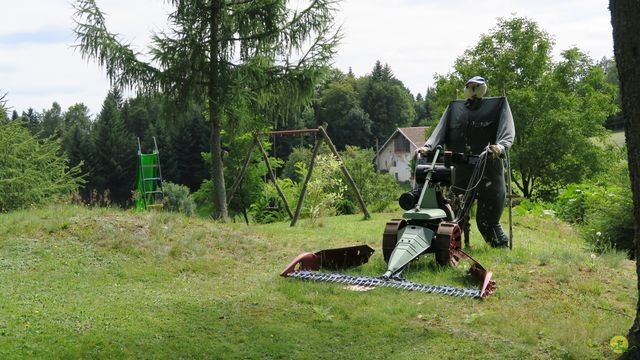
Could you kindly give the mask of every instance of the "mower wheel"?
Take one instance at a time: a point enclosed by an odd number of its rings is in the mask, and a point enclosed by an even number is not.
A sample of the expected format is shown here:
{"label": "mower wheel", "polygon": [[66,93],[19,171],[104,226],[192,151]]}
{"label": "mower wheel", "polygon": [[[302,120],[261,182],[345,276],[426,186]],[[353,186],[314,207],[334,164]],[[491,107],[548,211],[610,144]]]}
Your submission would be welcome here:
{"label": "mower wheel", "polygon": [[402,219],[392,219],[386,223],[385,229],[383,235],[382,251],[385,262],[388,263],[392,253],[396,246],[398,240],[397,235],[398,231],[406,225],[406,221]]}
{"label": "mower wheel", "polygon": [[450,259],[450,252],[448,251],[439,251],[435,252],[435,259],[437,264],[441,266],[445,266],[449,265]]}

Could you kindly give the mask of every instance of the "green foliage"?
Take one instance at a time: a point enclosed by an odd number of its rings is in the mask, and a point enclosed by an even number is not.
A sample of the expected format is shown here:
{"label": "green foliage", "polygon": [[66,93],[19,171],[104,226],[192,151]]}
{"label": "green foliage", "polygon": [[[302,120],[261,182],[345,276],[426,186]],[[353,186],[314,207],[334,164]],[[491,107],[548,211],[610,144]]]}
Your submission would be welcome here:
{"label": "green foliage", "polygon": [[532,215],[542,217],[556,217],[556,206],[551,204],[538,201],[533,201],[529,199],[522,199],[513,209],[513,214],[521,216],[528,215]]}
{"label": "green foliage", "polygon": [[558,201],[559,215],[564,220],[581,225],[582,234],[597,251],[603,252],[613,248],[627,251],[631,256],[634,248],[633,239],[634,230],[633,225],[633,206],[628,177],[621,174],[626,181],[622,180],[620,184],[613,183],[603,184],[573,184],[560,194]]}
{"label": "green foliage", "polygon": [[[231,215],[241,214],[246,217],[251,204],[259,200],[262,196],[265,184],[264,177],[267,171],[266,165],[257,147],[253,147],[252,156],[246,169],[243,177],[231,199],[230,198],[229,209]],[[248,151],[254,140],[250,133],[246,133],[234,135],[224,133],[223,139],[229,139],[230,148],[224,159],[225,173],[225,182],[227,185],[227,196],[230,196],[229,192],[233,184],[235,184],[246,159]],[[281,162],[273,160],[274,166],[281,167]],[[268,144],[264,144],[268,148]]]}
{"label": "green foliage", "polygon": [[590,205],[595,197],[599,197],[605,194],[605,190],[603,187],[591,184],[570,184],[564,191],[559,194],[557,201],[560,218],[571,223],[582,224],[585,222],[586,215]]}
{"label": "green foliage", "polygon": [[189,216],[194,215],[196,207],[194,199],[191,197],[188,186],[176,184],[166,181],[163,184],[163,209],[174,212],[179,212]]}
{"label": "green foliage", "polygon": [[[167,174],[169,180],[188,186],[191,191],[195,191],[203,180],[210,177],[209,166],[200,154],[210,150],[209,138],[210,130],[202,113],[202,107],[191,105],[178,115],[169,116],[169,114],[165,114],[170,124],[158,124],[157,129],[164,129],[164,137],[158,139],[166,144],[165,151],[161,153],[161,161],[170,161],[172,171]],[[233,157],[233,161],[240,155],[233,151],[229,155]],[[229,157],[225,157],[225,167],[230,160]],[[242,151],[234,148],[233,150]]]}
{"label": "green foliage", "polygon": [[91,133],[91,121],[89,117],[89,109],[83,104],[79,103],[72,106],[63,114],[62,131],[62,145],[69,158],[70,167],[76,166],[80,164],[83,173],[87,174],[87,180],[90,181],[91,173],[90,175],[91,155],[94,151],[93,143]]}
{"label": "green foliage", "polygon": [[31,133],[35,135],[39,133],[41,126],[40,122],[42,117],[40,113],[39,113],[30,107],[25,113],[24,110],[19,118],[22,123],[28,128]]}
{"label": "green foliage", "polygon": [[[362,107],[372,121],[372,134],[374,139],[378,139],[380,143],[384,142],[395,130],[398,127],[410,126],[413,122],[415,118],[415,112],[413,98],[409,90],[404,87],[400,81],[395,78],[388,64],[384,66],[377,60],[371,75],[366,80],[366,87],[362,95]],[[372,146],[375,142],[368,144]]]}
{"label": "green foliage", "polygon": [[416,116],[412,126],[422,126],[431,125],[438,119],[434,119],[434,103],[436,96],[436,94],[433,88],[428,88],[426,93],[424,97],[419,93],[417,94],[414,105]]}
{"label": "green foliage", "polygon": [[339,215],[346,215],[355,214],[358,210],[358,205],[352,201],[346,198],[343,198],[337,202],[335,206],[336,212]]}
{"label": "green foliage", "polygon": [[18,121],[13,121],[0,126],[0,149],[3,149],[3,153],[0,157],[0,211],[9,211],[56,200],[74,193],[83,182],[81,174],[80,165],[69,167],[69,160],[63,152],[59,141],[48,139],[39,140],[35,137]]}
{"label": "green foliage", "polygon": [[[265,184],[264,189],[257,201],[251,204],[250,211],[252,218],[256,223],[263,224],[288,220],[289,216],[280,197],[273,183],[271,182]],[[295,182],[287,178],[282,179],[277,179],[278,185],[285,195],[290,206],[295,207],[297,202],[297,198],[299,193],[299,188]]]}
{"label": "green foliage", "polygon": [[209,217],[213,210],[213,204],[211,200],[213,196],[213,184],[211,180],[205,179],[201,184],[197,191],[192,194],[192,197],[196,205],[196,210],[197,214],[203,217]]}
{"label": "green foliage", "polygon": [[467,51],[456,60],[455,71],[450,74],[436,76],[436,109],[440,114],[451,99],[461,97],[464,81],[475,75],[481,75],[488,80],[488,96],[507,96],[513,113],[516,130],[516,137],[511,154],[512,166],[516,173],[514,181],[525,197],[538,197],[550,201],[564,184],[592,177],[605,167],[604,149],[594,146],[592,138],[604,135],[604,121],[619,110],[615,102],[616,86],[609,82],[603,69],[585,54],[574,47],[562,52],[560,62],[554,63],[551,56],[553,42],[551,36],[530,19],[515,17],[508,19],[500,19],[496,27],[481,37],[477,45]]}
{"label": "green foliage", "polygon": [[6,97],[6,93],[4,93],[0,92],[0,125],[4,125],[4,124],[8,123],[9,119],[7,112],[6,103],[7,102]]}
{"label": "green foliage", "polygon": [[177,102],[184,104],[194,101],[207,104],[207,119],[211,126],[212,181],[217,188],[213,195],[215,217],[227,218],[221,135],[222,130],[235,126],[238,120],[247,119],[254,123],[258,117],[237,116],[248,111],[255,114],[261,109],[268,114],[285,113],[289,108],[307,104],[320,77],[325,73],[337,46],[339,35],[333,28],[334,14],[337,9],[335,1],[312,1],[303,9],[298,9],[285,0],[227,1],[212,1],[196,2],[172,0],[173,10],[167,17],[171,31],[153,34],[150,50],[152,61],[146,62],[139,59],[136,52],[106,28],[104,15],[93,0],[77,0],[75,7],[76,33],[79,50],[83,57],[95,60],[104,67],[113,85],[122,88],[137,88],[151,93],[159,90],[176,98]]}
{"label": "green foliage", "polygon": [[352,79],[340,81],[333,81],[329,83],[325,89],[321,92],[318,107],[316,114],[318,124],[328,123],[327,132],[338,150],[342,150],[347,145],[353,145],[364,147],[371,145],[372,123],[368,114],[364,112],[360,105],[359,97],[354,88]]}
{"label": "green foliage", "polygon": [[299,172],[297,172],[297,163],[309,164],[311,160],[312,154],[312,150],[308,148],[302,147],[295,147],[285,163],[282,170],[282,176],[291,179],[296,182],[304,181]]}
{"label": "green foliage", "polygon": [[[319,218],[334,215],[336,211],[336,206],[343,198],[343,193],[347,189],[340,172],[340,161],[332,155],[326,154],[319,154],[316,159],[311,178],[307,185],[307,190],[304,204],[302,210],[302,214],[306,215],[310,220],[313,225]],[[297,170],[301,178],[305,178],[308,171],[307,166],[303,163],[296,163]]]}
{"label": "green foliage", "polygon": [[56,101],[52,105],[51,109],[44,111],[40,125],[41,129],[39,135],[42,138],[47,138],[60,135],[63,125],[62,110],[60,106]]}
{"label": "green foliage", "polygon": [[111,91],[106,98],[100,113],[95,124],[94,139],[94,154],[92,158],[92,166],[90,187],[101,193],[109,188],[113,202],[123,205],[130,199],[132,186],[134,182],[134,178],[136,162],[136,140],[127,129],[120,113],[120,105],[121,101],[120,94],[116,91]]}
{"label": "green foliage", "polygon": [[[360,149],[356,147],[349,146],[341,153],[341,157],[360,191],[369,210],[376,212],[382,212],[389,208],[395,202],[402,191],[400,187],[392,176],[388,174],[381,174],[377,173],[373,161],[375,154],[372,149]],[[350,190],[345,193],[345,198],[354,204],[358,203],[356,198],[352,191]]]}

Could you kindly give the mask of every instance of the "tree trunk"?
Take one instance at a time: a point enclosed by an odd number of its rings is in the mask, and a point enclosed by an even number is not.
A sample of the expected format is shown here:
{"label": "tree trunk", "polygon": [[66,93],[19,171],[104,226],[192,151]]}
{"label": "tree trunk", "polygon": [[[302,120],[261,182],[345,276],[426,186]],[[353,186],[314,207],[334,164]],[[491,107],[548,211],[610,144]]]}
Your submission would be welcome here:
{"label": "tree trunk", "polygon": [[[640,66],[640,39],[638,35],[640,31],[640,4],[635,0],[610,0],[610,7],[613,30],[614,52],[619,75],[622,107],[625,126],[625,134],[628,153],[628,160],[633,198],[634,226],[635,231],[634,237],[636,264],[636,274],[638,278],[638,290],[640,295],[640,246]],[[640,357],[640,296],[639,298],[635,320],[627,335],[629,342],[629,350],[625,354],[624,358],[633,359]]]}
{"label": "tree trunk", "polygon": [[242,211],[242,212],[246,225],[249,225],[249,221],[247,211],[246,206],[243,206]]}
{"label": "tree trunk", "polygon": [[221,46],[219,37],[221,16],[223,9],[221,0],[214,0],[211,7],[210,22],[210,41],[209,45],[210,57],[210,78],[208,82],[209,114],[209,119],[211,126],[211,139],[212,179],[214,189],[213,196],[214,209],[212,215],[214,219],[220,219],[227,223],[228,219],[227,205],[222,156],[221,135],[221,125],[222,115],[220,101],[222,97],[222,88],[220,60]]}
{"label": "tree trunk", "polygon": [[228,217],[226,194],[222,158],[221,135],[221,129],[219,115],[215,113],[216,111],[212,105],[210,105],[211,129],[211,144],[212,174],[212,181],[214,189],[213,193],[214,209],[212,215],[214,219],[220,219],[227,223]]}

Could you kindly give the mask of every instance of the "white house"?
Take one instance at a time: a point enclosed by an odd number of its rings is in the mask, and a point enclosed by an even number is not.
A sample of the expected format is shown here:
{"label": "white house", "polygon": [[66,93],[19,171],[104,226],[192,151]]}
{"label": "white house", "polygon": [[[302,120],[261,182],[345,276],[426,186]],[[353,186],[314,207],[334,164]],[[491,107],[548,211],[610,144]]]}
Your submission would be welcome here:
{"label": "white house", "polygon": [[377,152],[375,161],[378,171],[393,174],[398,182],[404,182],[412,180],[413,175],[410,168],[410,163],[417,148],[423,146],[426,140],[426,131],[429,127],[411,127],[407,128],[397,128],[395,131]]}

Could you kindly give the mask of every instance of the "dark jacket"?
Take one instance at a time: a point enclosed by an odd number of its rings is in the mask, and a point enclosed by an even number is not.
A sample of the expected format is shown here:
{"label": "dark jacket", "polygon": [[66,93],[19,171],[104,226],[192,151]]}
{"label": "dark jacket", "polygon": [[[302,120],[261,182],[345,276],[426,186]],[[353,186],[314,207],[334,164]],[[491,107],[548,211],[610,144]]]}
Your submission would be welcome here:
{"label": "dark jacket", "polygon": [[515,129],[512,114],[506,97],[490,97],[481,99],[479,103],[474,104],[464,100],[457,100],[451,101],[432,134],[424,145],[429,150],[433,150],[438,145],[444,145],[448,151],[478,155],[490,144],[496,144],[502,146],[503,150],[508,150],[512,145],[515,135]]}

